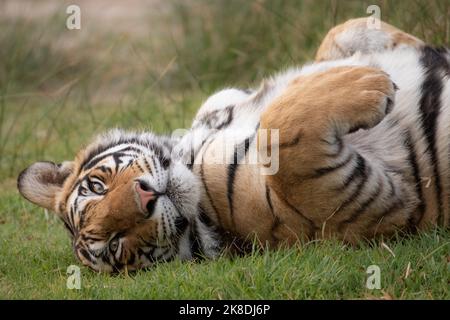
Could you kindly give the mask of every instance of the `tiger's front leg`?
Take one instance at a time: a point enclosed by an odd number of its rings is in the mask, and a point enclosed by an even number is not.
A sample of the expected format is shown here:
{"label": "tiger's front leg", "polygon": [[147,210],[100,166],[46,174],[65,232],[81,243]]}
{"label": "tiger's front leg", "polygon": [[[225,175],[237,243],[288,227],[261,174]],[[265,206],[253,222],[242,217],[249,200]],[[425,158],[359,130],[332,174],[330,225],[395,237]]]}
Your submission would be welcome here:
{"label": "tiger's front leg", "polygon": [[[381,233],[390,233],[392,224],[400,227],[408,222],[410,212],[405,207],[402,199],[407,199],[403,193],[401,178],[383,169],[383,163],[377,163],[351,145],[344,142],[344,136],[361,128],[367,129],[376,126],[392,109],[396,86],[382,70],[366,67],[338,67],[319,73],[297,78],[280,97],[273,102],[261,117],[261,129],[279,129],[279,169],[276,174],[267,176],[266,181],[269,188],[275,192],[279,199],[298,212],[302,218],[309,220],[311,237],[336,235],[341,238],[351,241]],[[414,201],[410,200],[410,205],[414,205]]]}

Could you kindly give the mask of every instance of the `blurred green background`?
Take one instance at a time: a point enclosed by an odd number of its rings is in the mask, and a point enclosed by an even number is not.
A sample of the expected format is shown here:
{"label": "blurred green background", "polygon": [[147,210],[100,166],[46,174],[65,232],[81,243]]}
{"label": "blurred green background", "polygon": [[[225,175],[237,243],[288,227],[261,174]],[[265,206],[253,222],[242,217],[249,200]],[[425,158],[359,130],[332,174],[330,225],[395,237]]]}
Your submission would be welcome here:
{"label": "blurred green background", "polygon": [[[72,158],[77,150],[95,133],[114,126],[151,129],[160,132],[189,126],[192,117],[202,100],[218,88],[226,86],[251,86],[272,73],[285,67],[311,60],[322,38],[331,27],[350,18],[367,16],[366,10],[369,4],[380,5],[382,19],[438,46],[450,41],[450,0],[429,1],[409,0],[384,1],[276,0],[149,0],[59,1],[55,0],[23,1],[0,1],[0,157],[0,180],[16,176],[20,169],[36,159],[51,159],[57,161]],[[78,4],[81,9],[81,30],[68,30],[65,25],[67,15],[65,11],[68,4]]]}
{"label": "blurred green background", "polygon": [[[331,0],[95,0],[20,0],[0,0],[0,191],[0,298],[128,298],[356,298],[448,298],[449,234],[445,231],[429,234],[417,239],[390,245],[397,254],[396,258],[377,244],[355,251],[336,243],[252,256],[231,261],[226,258],[201,265],[173,263],[148,273],[139,273],[136,278],[99,276],[83,268],[83,292],[67,291],[65,270],[69,264],[76,264],[67,235],[55,217],[19,198],[14,182],[19,172],[32,162],[40,160],[62,161],[71,158],[96,133],[112,127],[119,127],[169,132],[176,128],[188,128],[196,110],[204,99],[215,90],[227,86],[255,87],[262,78],[289,66],[312,60],[321,40],[330,28],[350,18],[368,16],[366,9],[371,4],[380,5],[382,19],[435,45],[449,44],[450,35],[450,0],[335,1]],[[375,262],[386,271],[383,290],[369,291],[364,288],[365,268]],[[66,8],[71,3],[81,7],[81,30],[67,30],[66,25]],[[407,280],[404,273],[408,263],[412,263],[413,272]]]}

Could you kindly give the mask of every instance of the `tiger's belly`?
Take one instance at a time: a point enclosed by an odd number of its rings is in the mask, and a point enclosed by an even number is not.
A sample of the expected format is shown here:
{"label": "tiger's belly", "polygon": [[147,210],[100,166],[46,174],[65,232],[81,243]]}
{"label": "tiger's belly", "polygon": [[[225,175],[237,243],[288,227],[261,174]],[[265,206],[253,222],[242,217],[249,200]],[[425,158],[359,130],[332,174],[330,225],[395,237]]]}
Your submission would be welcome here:
{"label": "tiger's belly", "polygon": [[267,176],[262,174],[261,166],[252,162],[252,155],[254,151],[255,142],[249,143],[247,151],[241,158],[231,157],[233,161],[227,164],[221,162],[216,156],[223,151],[223,146],[218,141],[214,141],[203,150],[202,162],[194,165],[193,170],[201,179],[203,187],[201,205],[202,210],[221,230],[227,240],[235,238],[242,240],[257,240],[262,244],[272,246],[286,243],[293,244],[300,240],[308,240],[318,235],[312,233],[311,224],[303,218],[297,209],[293,207],[267,185]]}
{"label": "tiger's belly", "polygon": [[[374,128],[345,138],[350,145],[367,159],[371,165],[380,164],[380,173],[389,171],[398,182],[395,191],[403,195],[403,202],[398,211],[402,214],[381,219],[375,219],[377,212],[391,212],[383,197],[377,200],[376,210],[365,208],[363,200],[353,199],[355,210],[361,213],[360,224],[353,224],[354,240],[388,234],[411,227],[424,229],[432,225],[448,226],[450,216],[450,82],[441,71],[449,65],[442,57],[434,61],[439,65],[427,65],[428,55],[435,56],[437,52],[399,51],[359,58],[355,57],[339,63],[354,65],[375,65],[388,73],[399,88],[393,112]],[[214,139],[202,146],[201,159],[192,169],[202,181],[203,191],[201,205],[209,217],[222,229],[241,238],[257,235],[259,240],[273,244],[308,239],[336,236],[345,240],[345,232],[338,229],[339,215],[329,218],[336,208],[328,207],[329,199],[317,196],[317,191],[325,185],[313,187],[306,185],[312,196],[298,201],[302,206],[294,207],[285,194],[268,186],[266,176],[261,175],[258,165],[233,161],[228,163],[209,161],[221,146]],[[226,159],[236,159],[235,147],[243,144],[258,123],[259,114],[282,89],[283,84],[298,73],[294,71],[285,78],[269,82],[247,100],[233,107],[223,108],[228,112],[219,118],[215,109],[214,114],[219,121],[215,129],[228,130],[238,137]],[[411,219],[405,219],[405,212],[412,213]],[[337,193],[332,199],[340,199],[344,195]],[[210,127],[213,118],[207,118],[206,124]],[[237,160],[246,160],[249,154],[245,154]],[[369,179],[368,184],[376,184],[374,180]]]}

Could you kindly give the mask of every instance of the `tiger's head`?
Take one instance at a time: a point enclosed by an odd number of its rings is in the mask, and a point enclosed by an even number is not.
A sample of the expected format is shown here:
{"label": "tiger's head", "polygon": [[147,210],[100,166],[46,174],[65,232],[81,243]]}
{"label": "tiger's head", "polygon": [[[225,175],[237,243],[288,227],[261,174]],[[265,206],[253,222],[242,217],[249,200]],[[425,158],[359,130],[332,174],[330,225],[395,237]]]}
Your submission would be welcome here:
{"label": "tiger's head", "polygon": [[36,162],[22,172],[18,179],[18,189],[25,198],[38,205],[57,213],[70,233],[75,254],[82,263],[97,271],[114,272],[124,269],[131,270],[145,268],[158,261],[168,261],[175,258],[190,259],[197,255],[211,257],[217,253],[217,244],[214,233],[204,222],[198,209],[201,193],[198,179],[185,164],[171,156],[173,141],[169,138],[156,136],[150,133],[137,133],[113,130],[98,137],[86,148],[78,153],[74,161],[66,162],[57,165],[51,162]]}

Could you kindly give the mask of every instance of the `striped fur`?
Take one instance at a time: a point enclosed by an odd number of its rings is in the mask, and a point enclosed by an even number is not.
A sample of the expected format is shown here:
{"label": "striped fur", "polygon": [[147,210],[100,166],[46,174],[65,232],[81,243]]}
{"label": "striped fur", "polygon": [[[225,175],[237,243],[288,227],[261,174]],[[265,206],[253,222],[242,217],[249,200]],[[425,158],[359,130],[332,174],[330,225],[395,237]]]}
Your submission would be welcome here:
{"label": "striped fur", "polygon": [[[430,225],[448,225],[450,188],[449,184],[450,102],[448,98],[449,74],[448,51],[424,46],[418,47],[405,46],[369,55],[358,54],[346,59],[317,63],[298,69],[291,69],[269,80],[260,89],[235,105],[235,118],[227,128],[207,135],[212,141],[197,153],[203,160],[194,171],[200,176],[210,196],[205,198],[203,206],[209,208],[217,224],[241,237],[246,237],[256,231],[261,241],[277,245],[281,240],[291,242],[299,238],[336,237],[351,242],[397,232],[423,229]],[[236,145],[258,133],[254,129],[259,125],[263,128],[280,130],[280,171],[272,176],[261,175],[258,166],[231,164],[227,166],[208,164],[208,157],[223,148],[223,143],[216,143],[214,139],[228,142],[238,135]],[[377,99],[367,98],[357,90],[373,90]],[[283,229],[284,236],[277,236],[273,231]],[[228,130],[231,136],[223,139]]]}
{"label": "striped fur", "polygon": [[[74,162],[59,166],[49,163],[38,162],[26,169],[20,176],[18,182],[20,192],[29,200],[58,213],[62,219],[72,238],[74,252],[81,262],[95,270],[109,272],[119,271],[125,268],[129,271],[148,267],[158,261],[169,261],[175,258],[186,260],[201,256],[214,257],[217,252],[217,241],[211,227],[205,224],[204,219],[196,214],[200,196],[200,182],[182,163],[172,161],[171,154],[174,141],[148,133],[129,133],[119,130],[113,130],[96,138],[89,147],[79,153]],[[136,189],[137,183],[144,183],[161,195],[154,201],[142,209]]]}
{"label": "striped fur", "polygon": [[[429,47],[419,40],[386,24],[378,31],[364,31],[364,19],[350,21],[331,30],[320,47],[316,62],[300,68],[289,69],[265,81],[255,90],[225,89],[211,96],[200,109],[190,130],[181,138],[158,137],[149,133],[128,133],[117,130],[101,136],[71,162],[59,166],[49,163],[36,163],[19,176],[19,190],[29,200],[58,213],[71,233],[76,254],[83,263],[96,270],[107,271],[144,268],[159,260],[168,261],[175,258],[190,259],[197,256],[213,257],[218,253],[219,238],[245,240],[255,236],[264,244],[275,246],[319,238],[335,237],[351,243],[397,232],[409,232],[437,225],[448,226],[450,210],[450,54],[448,50]],[[154,189],[165,193],[147,217],[137,200],[134,188],[136,179],[144,179]],[[91,192],[97,181],[101,184],[100,192]]]}
{"label": "striped fur", "polygon": [[[196,158],[200,164],[194,166],[194,172],[201,177],[208,196],[203,198],[202,206],[209,209],[210,215],[222,228],[244,238],[256,232],[260,241],[274,245],[306,238],[335,237],[351,242],[399,232],[423,229],[434,225],[449,226],[450,178],[450,62],[450,55],[448,49],[434,49],[415,38],[385,24],[379,34],[367,32],[367,40],[361,30],[364,19],[350,21],[330,32],[319,50],[317,59],[323,61],[300,68],[290,69],[264,82],[260,89],[246,96],[240,93],[241,101],[234,104],[234,119],[218,131],[197,124],[183,140],[183,148],[200,130],[211,142],[199,148]],[[280,130],[280,169],[277,174],[270,176],[261,175],[258,165],[239,164],[211,165],[212,155],[219,153],[228,142],[237,146],[256,134],[259,127]],[[216,114],[221,104],[229,110],[230,90],[214,95]],[[358,34],[348,50],[341,50],[336,54],[336,47],[343,48],[347,36]],[[208,102],[202,107],[204,119]],[[257,152],[254,140],[251,150]],[[332,60],[333,55],[343,59]],[[377,44],[377,50],[370,49]]]}

